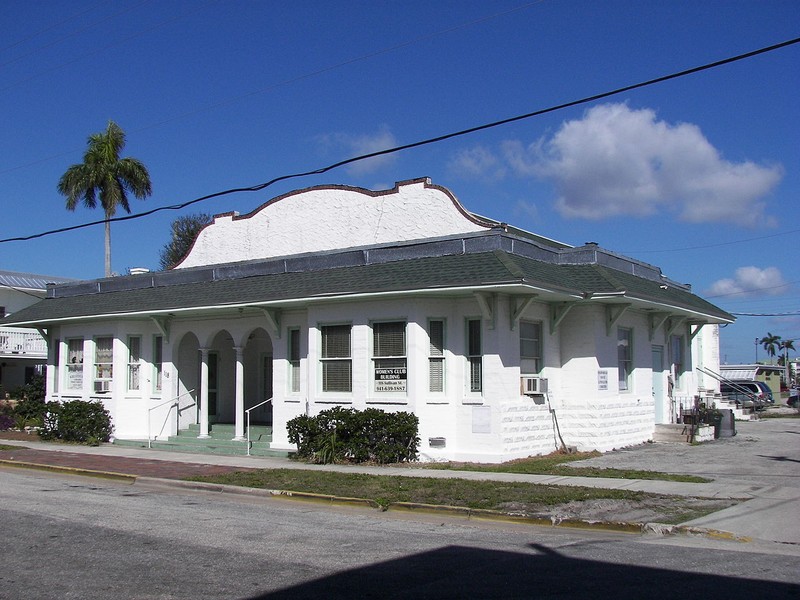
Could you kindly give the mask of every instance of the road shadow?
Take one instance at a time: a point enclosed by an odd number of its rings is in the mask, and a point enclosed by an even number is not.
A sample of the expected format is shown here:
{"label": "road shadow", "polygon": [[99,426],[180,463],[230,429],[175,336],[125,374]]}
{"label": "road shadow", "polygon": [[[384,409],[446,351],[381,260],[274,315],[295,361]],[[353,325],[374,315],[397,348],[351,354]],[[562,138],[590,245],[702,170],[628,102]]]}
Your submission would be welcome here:
{"label": "road shadow", "polygon": [[278,591],[251,597],[247,600],[264,600],[318,598],[398,599],[402,598],[425,599],[576,599],[653,600],[681,598],[767,599],[784,599],[800,597],[800,585],[737,578],[712,574],[702,574],[566,557],[546,547],[531,543],[532,554],[452,546],[346,571]]}

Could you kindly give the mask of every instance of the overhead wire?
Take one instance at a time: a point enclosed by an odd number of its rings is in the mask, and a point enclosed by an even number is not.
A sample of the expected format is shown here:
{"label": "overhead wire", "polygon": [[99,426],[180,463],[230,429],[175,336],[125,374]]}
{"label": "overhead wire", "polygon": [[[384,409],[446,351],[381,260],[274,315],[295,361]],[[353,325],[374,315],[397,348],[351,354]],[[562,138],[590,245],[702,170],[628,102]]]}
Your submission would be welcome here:
{"label": "overhead wire", "polygon": [[[546,0],[535,0],[519,6],[423,35],[355,57],[277,82],[273,84],[223,99],[218,101],[135,129],[130,129],[131,134],[155,128],[198,114],[219,108],[249,97],[268,92],[275,89],[292,84],[379,56],[400,50],[409,46],[513,13],[541,3]],[[73,149],[30,162],[0,170],[0,175],[37,165],[47,161],[74,153]],[[124,39],[114,45],[125,42],[145,32],[172,21],[164,21],[155,26],[141,31],[134,35]],[[94,51],[70,62],[76,62],[94,53]],[[50,70],[55,70],[72,63],[65,63]],[[209,4],[219,0],[209,0]],[[9,88],[2,88],[1,92]]]}
{"label": "overhead wire", "polygon": [[345,159],[320,168],[278,176],[262,183],[251,186],[232,188],[198,197],[182,203],[159,207],[138,213],[94,221],[24,236],[0,239],[0,244],[16,241],[27,241],[111,222],[119,222],[142,218],[167,210],[179,210],[204,201],[235,193],[260,191],[279,182],[322,174],[353,163],[437,143],[569,108],[578,106],[638,89],[694,74],[750,58],[800,43],[799,37],[734,56],[651,79],[545,108],[452,132],[406,144]]}

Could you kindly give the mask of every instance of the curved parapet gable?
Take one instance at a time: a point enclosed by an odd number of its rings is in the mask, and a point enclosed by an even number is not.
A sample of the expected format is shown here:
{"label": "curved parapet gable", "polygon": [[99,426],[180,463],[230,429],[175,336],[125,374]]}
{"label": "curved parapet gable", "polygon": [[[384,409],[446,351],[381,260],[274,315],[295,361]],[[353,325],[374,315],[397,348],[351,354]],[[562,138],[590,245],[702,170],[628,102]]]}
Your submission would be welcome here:
{"label": "curved parapet gable", "polygon": [[427,178],[397,183],[393,190],[377,192],[347,186],[321,186],[293,192],[269,201],[248,215],[238,217],[234,212],[215,216],[213,223],[202,230],[189,253],[176,268],[186,268],[307,253],[316,253],[348,248],[408,241],[484,231],[494,225],[477,218],[463,208],[453,195],[443,187],[432,185]]}

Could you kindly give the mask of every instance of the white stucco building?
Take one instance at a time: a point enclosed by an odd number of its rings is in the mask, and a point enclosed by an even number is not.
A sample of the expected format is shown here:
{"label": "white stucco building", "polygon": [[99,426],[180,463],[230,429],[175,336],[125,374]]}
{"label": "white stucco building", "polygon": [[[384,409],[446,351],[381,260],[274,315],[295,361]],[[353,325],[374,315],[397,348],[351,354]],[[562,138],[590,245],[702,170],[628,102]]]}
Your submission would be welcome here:
{"label": "white stucco building", "polygon": [[[46,341],[38,329],[32,327],[26,328],[0,326],[0,400],[18,388],[30,382],[34,375],[43,373],[47,355],[47,346]],[[45,297],[48,283],[72,281],[67,278],[41,275],[4,270],[0,270],[0,319],[38,302]]]}
{"label": "white stucco building", "polygon": [[290,449],[285,426],[289,419],[335,406],[412,411],[420,417],[420,458],[498,461],[553,451],[562,445],[603,451],[651,440],[656,423],[674,423],[681,404],[717,389],[716,381],[703,381],[695,366],[719,371],[718,324],[733,322],[733,317],[662,275],[658,268],[589,244],[576,248],[469,213],[447,189],[420,178],[381,192],[327,185],[295,192],[271,200],[249,215],[222,214],[202,231],[184,262],[171,271],[52,286],[45,300],[12,316],[9,325],[41,328],[49,338],[48,400],[100,399],[112,413],[117,438],[165,437],[194,423],[203,439],[216,424],[231,423],[236,440],[245,437],[246,410],[272,399],[251,412],[252,421],[272,424],[272,448]]}

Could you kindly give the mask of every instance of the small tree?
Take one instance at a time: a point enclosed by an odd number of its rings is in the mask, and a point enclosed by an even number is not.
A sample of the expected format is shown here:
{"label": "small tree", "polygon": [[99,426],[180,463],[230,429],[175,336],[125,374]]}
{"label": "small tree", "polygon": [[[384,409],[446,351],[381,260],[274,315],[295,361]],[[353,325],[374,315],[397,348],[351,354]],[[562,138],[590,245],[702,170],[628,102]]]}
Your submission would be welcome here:
{"label": "small tree", "polygon": [[212,221],[212,217],[205,213],[199,213],[197,214],[180,217],[172,222],[171,227],[171,240],[163,248],[160,253],[160,265],[163,271],[174,267],[185,257],[202,229]]}

